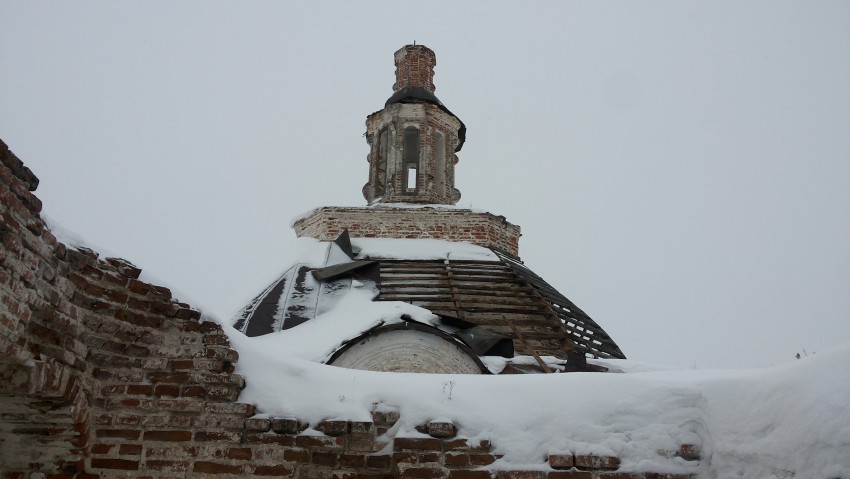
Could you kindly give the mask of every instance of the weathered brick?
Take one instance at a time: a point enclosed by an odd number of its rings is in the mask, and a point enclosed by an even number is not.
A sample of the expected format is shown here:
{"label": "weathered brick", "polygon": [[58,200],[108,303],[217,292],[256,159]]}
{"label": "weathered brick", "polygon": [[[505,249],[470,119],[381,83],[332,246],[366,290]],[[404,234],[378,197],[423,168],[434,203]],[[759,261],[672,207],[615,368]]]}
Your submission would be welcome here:
{"label": "weathered brick", "polygon": [[112,448],[116,447],[116,444],[95,444],[91,446],[91,453],[93,454],[104,455],[109,453]]}
{"label": "weathered brick", "polygon": [[244,460],[248,460],[252,458],[252,450],[249,448],[230,448],[227,452],[227,458],[234,459]]}
{"label": "weathered brick", "polygon": [[271,429],[278,433],[293,434],[297,434],[300,429],[300,425],[297,419],[291,418],[276,418],[271,420]]}
{"label": "weathered brick", "polygon": [[447,453],[444,458],[445,466],[469,466],[469,455],[466,453]]}
{"label": "weathered brick", "polygon": [[329,436],[340,436],[346,434],[348,431],[348,425],[347,421],[341,420],[326,420],[321,423],[319,429]]}
{"label": "weathered brick", "polygon": [[140,281],[136,279],[130,279],[127,286],[129,291],[136,294],[143,295],[147,294],[150,289],[150,285],[144,282]]}
{"label": "weathered brick", "polygon": [[201,412],[204,408],[204,403],[205,402],[193,399],[177,399],[169,400],[164,399],[155,401],[153,407],[158,410],[167,411],[199,412]]}
{"label": "weathered brick", "polygon": [[244,419],[238,416],[224,416],[202,415],[204,416],[194,417],[192,423],[195,428],[209,429],[210,428],[217,429],[221,428],[234,429],[244,429],[245,421]]}
{"label": "weathered brick", "polygon": [[180,415],[173,415],[169,416],[166,416],[167,420],[166,422],[167,426],[171,427],[180,428],[188,428],[191,426],[193,418],[192,416]]}
{"label": "weathered brick", "polygon": [[194,433],[194,441],[199,442],[215,441],[234,442],[239,443],[242,438],[242,433],[233,431],[199,431]]}
{"label": "weathered brick", "polygon": [[115,416],[114,423],[116,425],[139,425],[141,422],[141,416],[133,414],[119,414]]}
{"label": "weathered brick", "polygon": [[417,463],[418,459],[417,455],[411,452],[394,452],[392,456],[392,460],[394,464],[412,464]]}
{"label": "weathered brick", "polygon": [[91,467],[97,469],[108,469],[131,470],[138,470],[139,466],[139,461],[135,460],[116,459],[108,458],[91,458]]}
{"label": "weathered brick", "polygon": [[171,360],[169,363],[170,368],[174,370],[190,370],[194,369],[195,364],[194,360],[190,359],[182,359],[178,360]]}
{"label": "weathered brick", "polygon": [[553,469],[568,469],[574,467],[574,459],[572,454],[550,454],[548,457],[548,461],[550,465]]}
{"label": "weathered brick", "polygon": [[678,452],[678,456],[688,461],[693,461],[701,459],[701,451],[698,445],[692,444],[682,444],[679,448]]}
{"label": "weathered brick", "polygon": [[583,454],[575,454],[575,466],[581,469],[617,469],[620,463],[619,458],[612,456],[605,456],[590,454],[591,455]]}
{"label": "weathered brick", "polygon": [[361,468],[365,467],[366,461],[364,455],[356,454],[341,454],[338,459],[339,461],[339,466],[343,468]]}
{"label": "weathered brick", "polygon": [[399,477],[401,479],[442,479],[447,477],[448,473],[445,469],[437,467],[433,468],[423,467],[409,467],[400,472]]}
{"label": "weathered brick", "polygon": [[371,468],[389,468],[392,464],[392,455],[371,455],[366,457],[366,467]]}
{"label": "weathered brick", "polygon": [[252,404],[240,403],[206,403],[203,408],[205,412],[220,414],[238,414],[245,417],[254,415],[255,409]]}
{"label": "weathered brick", "polygon": [[183,473],[189,470],[190,461],[180,460],[163,460],[147,459],[144,464],[144,469],[149,470],[166,471],[178,473]]}
{"label": "weathered brick", "polygon": [[293,462],[304,463],[308,463],[310,459],[308,450],[302,449],[285,449],[283,452],[283,456],[284,460]]}
{"label": "weathered brick", "polygon": [[252,471],[253,475],[260,476],[291,476],[294,474],[294,470],[290,467],[285,465],[276,465],[272,466],[264,465],[258,465]]}
{"label": "weathered brick", "polygon": [[348,424],[351,434],[374,434],[376,429],[373,422],[359,422],[353,421]]}
{"label": "weathered brick", "polygon": [[190,308],[179,307],[174,314],[175,319],[182,319],[195,320],[200,319],[201,315],[200,311],[194,310]]}
{"label": "weathered brick", "polygon": [[238,352],[230,348],[218,347],[208,347],[205,352],[207,358],[214,358],[229,362],[237,362],[239,357]]}
{"label": "weathered brick", "polygon": [[235,386],[213,385],[206,385],[206,394],[208,399],[218,401],[223,401],[230,402],[235,401],[238,399],[240,388]]}
{"label": "weathered brick", "polygon": [[501,216],[461,209],[452,210],[423,208],[414,210],[407,208],[382,208],[378,210],[366,207],[323,207],[314,211],[309,215],[295,222],[294,229],[298,237],[311,237],[326,241],[334,240],[346,227],[352,232],[352,236],[386,238],[430,238],[454,241],[464,241],[517,254],[521,228],[508,222]]}
{"label": "weathered brick", "polygon": [[403,450],[407,449],[410,450],[434,450],[438,451],[442,450],[442,443],[439,439],[429,438],[396,438],[394,444],[396,449]]}
{"label": "weathered brick", "polygon": [[132,384],[127,386],[126,394],[131,395],[149,396],[153,394],[153,386],[148,384]]}
{"label": "weathered brick", "polygon": [[433,437],[438,438],[445,438],[454,437],[457,432],[455,425],[451,422],[441,422],[433,421],[428,423],[427,428],[428,434]]}
{"label": "weathered brick", "polygon": [[271,428],[271,420],[266,418],[248,418],[244,420],[244,426],[247,431],[256,432],[268,432]]}
{"label": "weathered brick", "polygon": [[185,387],[180,395],[183,397],[198,398],[202,398],[206,396],[206,391],[203,387],[199,386],[188,386],[190,387]]}
{"label": "weathered brick", "polygon": [[175,385],[164,385],[160,384],[155,387],[153,392],[154,397],[177,397],[180,395],[179,390],[179,386]]}
{"label": "weathered brick", "polygon": [[120,444],[118,455],[137,455],[141,454],[142,450],[142,444]]}
{"label": "weathered brick", "polygon": [[494,463],[498,458],[498,456],[490,454],[469,454],[469,460],[471,465],[478,466],[488,465]]}
{"label": "weathered brick", "polygon": [[154,441],[173,442],[190,441],[192,437],[192,431],[176,431],[164,430],[162,431],[145,431],[144,436],[144,441]]}
{"label": "weathered brick", "polygon": [[131,440],[137,440],[141,434],[141,430],[123,429],[97,429],[95,432],[96,437],[107,438],[117,438]]}
{"label": "weathered brick", "polygon": [[314,448],[337,449],[344,447],[345,443],[344,437],[313,436],[297,436],[295,442],[297,446],[307,448]]}
{"label": "weathered brick", "polygon": [[145,427],[160,427],[165,426],[168,422],[168,416],[154,415],[147,415],[142,419],[141,424]]}
{"label": "weathered brick", "polygon": [[188,382],[190,379],[190,373],[185,372],[152,371],[147,376],[150,381],[154,383],[173,383],[180,384]]}
{"label": "weathered brick", "polygon": [[486,439],[482,440],[476,444],[470,444],[468,439],[455,439],[444,441],[444,451],[459,451],[482,452],[489,452],[492,448],[490,441]]}
{"label": "weathered brick", "polygon": [[193,466],[193,472],[196,473],[221,474],[240,474],[242,471],[242,467],[237,465],[232,465],[206,461],[196,461]]}
{"label": "weathered brick", "polygon": [[311,463],[319,465],[334,467],[337,465],[338,454],[333,452],[328,452],[316,451],[312,453]]}
{"label": "weathered brick", "polygon": [[272,434],[268,433],[245,433],[245,443],[254,444],[289,446],[295,445],[295,437],[293,436]]}

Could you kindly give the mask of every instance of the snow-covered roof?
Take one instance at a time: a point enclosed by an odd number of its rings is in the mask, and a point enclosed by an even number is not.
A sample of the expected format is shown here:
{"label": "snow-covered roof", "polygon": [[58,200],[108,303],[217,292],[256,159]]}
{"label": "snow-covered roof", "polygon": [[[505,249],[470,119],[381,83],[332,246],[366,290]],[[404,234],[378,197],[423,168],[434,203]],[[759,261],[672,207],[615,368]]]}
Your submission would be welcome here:
{"label": "snow-covered roof", "polygon": [[[571,351],[594,357],[624,358],[623,354],[602,328],[566,298],[515,259],[476,245],[429,239],[350,239],[350,251],[336,243],[302,239],[304,251],[298,261],[243,309],[234,326],[249,337],[283,331],[300,339],[295,347],[299,356],[324,361],[347,342],[379,327],[407,321],[430,325],[457,338],[460,343],[480,356],[509,355],[515,350],[520,355],[567,357]],[[508,353],[499,338],[507,340],[511,345]],[[309,340],[314,335],[322,337]]]}

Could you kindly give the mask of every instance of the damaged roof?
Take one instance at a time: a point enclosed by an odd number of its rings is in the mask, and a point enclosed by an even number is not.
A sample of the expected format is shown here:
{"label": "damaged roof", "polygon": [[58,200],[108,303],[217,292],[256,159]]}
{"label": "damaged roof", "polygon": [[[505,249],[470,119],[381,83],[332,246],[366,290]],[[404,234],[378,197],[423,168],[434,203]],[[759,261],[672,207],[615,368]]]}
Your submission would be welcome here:
{"label": "damaged roof", "polygon": [[[506,356],[514,352],[521,355],[566,357],[575,353],[598,358],[626,358],[609,335],[585,313],[516,258],[493,251],[493,260],[465,259],[418,259],[359,257],[350,248],[347,238],[329,245],[328,258],[338,257],[321,266],[297,263],[246,306],[238,316],[234,326],[248,336],[258,336],[293,328],[334,307],[337,299],[355,285],[373,288],[376,301],[400,301],[422,307],[439,316],[447,331],[480,355],[491,354]],[[498,338],[507,338],[513,345],[507,348]]]}

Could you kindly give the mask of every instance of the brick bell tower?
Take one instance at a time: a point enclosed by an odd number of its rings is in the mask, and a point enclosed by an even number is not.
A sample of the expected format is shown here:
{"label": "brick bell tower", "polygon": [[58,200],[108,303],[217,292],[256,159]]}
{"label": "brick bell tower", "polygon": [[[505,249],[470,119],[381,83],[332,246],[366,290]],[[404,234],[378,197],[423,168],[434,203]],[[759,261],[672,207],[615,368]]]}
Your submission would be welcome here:
{"label": "brick bell tower", "polygon": [[454,187],[454,168],[458,161],[455,153],[461,149],[465,138],[465,125],[442,104],[434,94],[435,88],[433,80],[436,57],[433,51],[422,45],[407,45],[395,52],[396,79],[393,89],[394,93],[387,101],[383,109],[368,116],[366,122],[366,137],[370,147],[368,158],[369,168],[369,180],[363,188],[363,194],[369,204],[382,203],[457,204],[461,193]]}
{"label": "brick bell tower", "polygon": [[462,196],[455,186],[455,166],[458,162],[457,154],[465,142],[466,128],[462,121],[444,106],[434,94],[435,88],[433,80],[436,57],[433,51],[422,45],[406,45],[394,53],[396,76],[392,94],[382,109],[368,116],[366,120],[366,137],[370,148],[368,155],[368,180],[361,191],[369,205],[365,207],[326,206],[318,208],[295,220],[293,227],[298,237],[309,237],[331,242],[347,229],[351,238],[438,239],[457,242],[468,242],[518,256],[519,227],[508,222],[504,217],[485,212],[453,207]]}

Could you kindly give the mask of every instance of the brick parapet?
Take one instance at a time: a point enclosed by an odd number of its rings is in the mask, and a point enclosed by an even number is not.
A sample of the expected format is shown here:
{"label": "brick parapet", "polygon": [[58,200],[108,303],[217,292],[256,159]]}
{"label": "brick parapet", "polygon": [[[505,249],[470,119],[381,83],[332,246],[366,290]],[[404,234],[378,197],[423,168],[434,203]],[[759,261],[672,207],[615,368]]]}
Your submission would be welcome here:
{"label": "brick parapet", "polygon": [[352,238],[396,238],[437,239],[458,242],[468,242],[517,256],[520,233],[520,227],[509,222],[502,216],[465,209],[434,207],[421,207],[415,208],[382,206],[384,207],[324,207],[316,209],[308,215],[295,221],[293,227],[298,237],[310,237],[325,241],[332,241],[347,228]]}
{"label": "brick parapet", "polygon": [[[102,257],[86,248],[70,249],[57,240],[40,218],[41,202],[33,194],[39,179],[0,141],[0,337],[0,470],[72,475],[94,468],[92,444],[103,437],[130,438],[135,430],[143,432],[193,427],[193,432],[234,427],[241,431],[246,410],[253,414],[253,406],[234,403],[245,383],[233,370],[238,357],[218,324],[199,321],[201,313],[174,299],[168,289],[139,280],[140,270],[125,260]],[[133,449],[132,445],[121,445],[125,452]],[[116,462],[112,465],[127,466],[127,462]]]}

